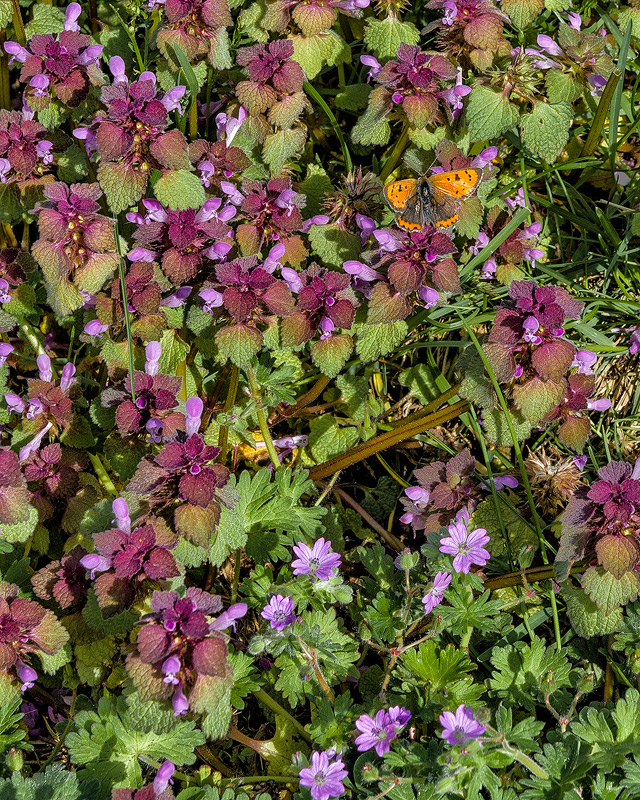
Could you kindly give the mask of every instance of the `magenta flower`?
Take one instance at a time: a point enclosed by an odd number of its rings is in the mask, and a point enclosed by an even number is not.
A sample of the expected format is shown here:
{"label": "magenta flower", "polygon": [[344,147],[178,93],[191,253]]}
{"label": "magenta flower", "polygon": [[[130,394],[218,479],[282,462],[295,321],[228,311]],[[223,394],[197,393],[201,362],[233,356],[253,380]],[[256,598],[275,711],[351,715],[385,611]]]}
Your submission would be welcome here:
{"label": "magenta flower", "polygon": [[[254,116],[265,113],[284,98],[301,94],[305,77],[302,68],[292,57],[294,53],[293,41],[282,39],[266,43],[261,43],[238,49],[236,57],[237,63],[246,68],[249,80],[241,81],[236,85],[236,95],[241,104],[245,107],[249,114]],[[301,104],[298,116],[302,113],[305,104]],[[291,127],[296,118],[286,127]]]}
{"label": "magenta flower", "polygon": [[430,614],[432,610],[442,602],[445,590],[447,589],[452,579],[452,575],[445,571],[440,571],[435,575],[432,587],[423,598],[421,602],[425,605],[424,612],[425,615]]}
{"label": "magenta flower", "polygon": [[339,568],[341,561],[341,555],[331,552],[331,542],[321,537],[314,544],[312,549],[302,541],[292,547],[298,558],[292,562],[293,571],[294,575],[310,574],[319,580],[327,580],[334,575],[333,570]]}
{"label": "magenta flower", "polygon": [[483,567],[490,558],[490,553],[482,546],[488,543],[490,539],[485,529],[479,528],[469,532],[467,527],[469,520],[468,513],[464,509],[457,514],[455,519],[448,527],[449,537],[441,539],[439,550],[443,553],[453,555],[453,568],[456,572],[468,574],[473,563]]}
{"label": "magenta flower", "polygon": [[313,751],[311,759],[311,766],[299,771],[300,785],[310,789],[313,800],[325,800],[338,797],[346,791],[342,782],[348,775],[341,758],[330,764],[328,753],[325,751],[321,752]]}
{"label": "magenta flower", "polygon": [[189,61],[194,64],[203,57],[207,57],[211,64],[216,64],[216,57],[219,52],[219,35],[221,30],[233,23],[227,0],[149,0],[149,5],[152,9],[155,4],[164,5],[163,23],[160,27],[157,38],[158,46],[167,59],[172,57],[172,45],[177,44],[183,49]]}
{"label": "magenta flower", "polygon": [[455,713],[448,711],[443,712],[439,717],[440,724],[444,727],[440,735],[451,745],[455,745],[462,744],[470,739],[475,739],[482,735],[486,730],[486,726],[480,724],[473,716],[473,711],[471,707],[461,704],[457,709]]}
{"label": "magenta flower", "polygon": [[364,752],[371,749],[375,749],[376,754],[380,756],[389,751],[391,741],[397,736],[394,727],[390,724],[387,713],[383,708],[376,713],[375,719],[366,714],[361,715],[355,723],[356,728],[362,733],[354,740],[359,752]]}
{"label": "magenta flower", "polygon": [[272,628],[278,631],[281,631],[296,620],[295,609],[295,605],[292,598],[283,596],[279,594],[272,597],[269,602],[261,612],[261,616],[269,621]]}
{"label": "magenta flower", "polygon": [[170,761],[165,761],[160,767],[153,782],[153,789],[158,794],[162,794],[169,785],[173,783],[172,777],[175,770],[175,765]]}

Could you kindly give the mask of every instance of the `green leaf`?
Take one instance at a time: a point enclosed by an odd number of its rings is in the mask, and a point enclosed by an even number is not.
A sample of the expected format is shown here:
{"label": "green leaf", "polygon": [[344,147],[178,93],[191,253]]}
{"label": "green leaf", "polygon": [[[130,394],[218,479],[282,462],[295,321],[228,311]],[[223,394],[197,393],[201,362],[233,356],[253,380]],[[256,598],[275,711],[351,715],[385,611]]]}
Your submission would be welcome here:
{"label": "green leaf", "polygon": [[[15,684],[11,681],[5,672],[0,677],[0,754],[4,754],[9,748],[23,741],[26,737],[26,731],[18,726],[24,716],[19,710],[22,698]],[[0,789],[0,798],[3,796]]]}
{"label": "green leaf", "polygon": [[220,566],[233,551],[244,546],[247,540],[247,536],[241,518],[236,509],[228,509],[222,505],[219,523],[212,534],[209,552],[209,561],[215,566]]}
{"label": "green leaf", "polygon": [[323,462],[343,453],[347,450],[356,445],[359,439],[359,433],[357,428],[352,426],[346,427],[341,426],[336,418],[330,414],[325,414],[310,420],[309,447],[312,455],[319,463]]}
{"label": "green leaf", "polygon": [[516,107],[509,102],[508,97],[487,87],[480,85],[476,85],[470,94],[466,112],[466,117],[470,135],[472,141],[482,141],[494,139],[514,126],[518,119],[518,113]]}
{"label": "green leaf", "polygon": [[232,361],[236,366],[245,367],[260,350],[263,344],[262,334],[255,328],[249,325],[239,324],[225,326],[218,331],[215,337],[215,342],[219,349],[221,354]]}
{"label": "green leaf", "polygon": [[3,540],[12,543],[21,542],[26,542],[35,529],[38,522],[38,512],[33,506],[28,505],[28,516],[25,521],[9,524],[5,523],[0,526],[0,535]]}
{"label": "green leaf", "polygon": [[306,196],[307,202],[304,211],[305,217],[310,217],[322,213],[325,209],[323,204],[327,195],[335,190],[324,168],[319,165],[313,163],[308,165],[305,179],[300,185],[299,191]]}
{"label": "green leaf", "polygon": [[104,442],[104,454],[113,470],[122,482],[126,482],[132,478],[140,461],[148,451],[148,446],[141,440],[131,436],[121,437],[115,433],[111,433]]}
{"label": "green leaf", "polygon": [[0,0],[0,29],[7,28],[12,19],[13,13],[11,0]]}
{"label": "green leaf", "polygon": [[363,363],[374,361],[396,349],[404,340],[408,331],[408,327],[405,321],[401,320],[393,323],[382,323],[378,324],[356,323],[354,329],[356,336],[356,351]]}
{"label": "green leaf", "polygon": [[153,188],[155,196],[164,206],[177,210],[183,210],[189,208],[200,208],[204,203],[206,199],[204,188],[198,176],[186,170],[167,170],[156,182]]}
{"label": "green leaf", "polygon": [[180,338],[175,330],[169,329],[164,332],[160,341],[162,349],[161,355],[159,361],[159,372],[164,374],[175,375],[177,366],[186,359],[189,349],[189,345]]}
{"label": "green leaf", "polygon": [[208,61],[215,70],[224,70],[233,68],[233,62],[230,51],[231,44],[228,31],[225,27],[219,27],[212,31],[209,40],[209,54]]}
{"label": "green leaf", "polygon": [[520,30],[526,29],[543,10],[544,6],[544,0],[502,0],[501,8],[510,18],[512,24]]}
{"label": "green leaf", "polygon": [[583,590],[575,589],[565,582],[562,586],[562,592],[573,631],[579,636],[589,638],[612,633],[620,628],[623,616],[621,608],[617,608],[610,615],[605,616]]}
{"label": "green leaf", "polygon": [[152,701],[142,704],[134,693],[114,700],[104,697],[99,701],[97,711],[81,711],[76,714],[73,730],[67,738],[66,743],[72,763],[79,765],[78,775],[85,780],[93,778],[100,780],[100,789],[96,796],[103,800],[110,798],[112,789],[123,787],[140,787],[143,782],[139,756],[157,760],[173,760],[176,764],[191,765],[195,760],[194,748],[204,744],[205,738],[201,731],[195,729],[195,721],[174,717],[172,710],[164,704]]}
{"label": "green leaf", "polygon": [[495,668],[488,682],[490,694],[530,711],[534,709],[537,702],[543,699],[544,693],[540,687],[541,683],[549,673],[554,675],[556,690],[571,686],[570,674],[571,666],[564,651],[559,652],[553,647],[547,647],[543,639],[534,636],[530,644],[520,642],[504,647],[495,647],[490,660]]}
{"label": "green leaf", "polygon": [[62,32],[64,27],[65,15],[64,9],[45,4],[36,4],[32,9],[32,19],[25,25],[25,31],[27,40],[37,34],[56,34]]}
{"label": "green leaf", "polygon": [[25,778],[18,772],[13,772],[10,780],[5,780],[0,783],[0,800],[90,800],[97,796],[98,788],[97,783],[92,781],[79,784],[77,776],[75,772],[65,770],[61,764],[52,764],[43,772],[38,772],[32,777]]}
{"label": "green leaf", "polygon": [[[501,408],[497,408],[491,410],[483,411],[483,428],[488,440],[493,443],[499,446],[512,446],[513,444],[511,433],[507,421],[506,417]],[[517,441],[524,441],[531,434],[531,423],[524,418],[518,411],[510,411],[510,418],[515,434]]]}
{"label": "green leaf", "polygon": [[538,102],[531,113],[524,115],[521,119],[521,132],[523,144],[533,153],[548,163],[554,163],[562,152],[568,140],[570,126],[572,119],[572,110],[569,103],[562,102],[552,105],[542,102]]}
{"label": "green leaf", "polygon": [[335,98],[335,104],[338,109],[349,111],[358,111],[365,108],[367,105],[368,98],[372,90],[371,84],[361,83],[346,85],[343,91],[338,93]]}
{"label": "green leaf", "polygon": [[313,249],[326,265],[342,268],[343,261],[356,259],[361,251],[361,244],[360,237],[339,228],[333,223],[312,226],[308,234],[309,240]]}
{"label": "green leaf", "polygon": [[93,447],[95,440],[89,421],[78,413],[74,413],[70,427],[60,437],[61,442],[67,446],[82,449]]}
{"label": "green leaf", "polygon": [[233,687],[231,693],[231,703],[235,709],[241,710],[245,708],[244,698],[261,687],[260,676],[254,664],[254,658],[240,651],[231,651],[229,654],[229,660],[233,669]]}
{"label": "green leaf", "polygon": [[148,173],[144,171],[135,169],[125,164],[103,163],[98,168],[97,175],[101,187],[105,195],[111,211],[117,214],[135,204],[143,197],[148,184]]}
{"label": "green leaf", "polygon": [[291,130],[279,130],[274,133],[267,136],[264,143],[262,154],[263,158],[270,168],[272,176],[276,177],[280,175],[287,161],[297,158],[303,151],[306,140],[306,130],[302,128],[296,128]]}
{"label": "green leaf", "polygon": [[313,363],[318,367],[323,374],[332,378],[337,376],[353,351],[353,339],[348,335],[335,335],[323,340],[318,341],[313,344],[311,348],[311,355]]}
{"label": "green leaf", "polygon": [[351,58],[351,51],[349,47],[339,34],[331,30],[308,37],[297,35],[289,37],[294,46],[293,59],[297,61],[303,69],[308,80],[313,80],[324,66],[334,66],[340,63],[348,63]]}
{"label": "green leaf", "polygon": [[[473,528],[484,528],[490,536],[490,541],[487,546],[492,556],[506,556],[508,551],[507,544],[503,536],[494,500],[491,496],[478,505],[472,516],[470,523]],[[538,549],[538,539],[536,531],[512,509],[505,503],[500,503],[500,510],[504,527],[510,542],[510,551],[515,554],[526,548],[534,552]]]}
{"label": "green leaf", "polygon": [[590,762],[605,773],[609,773],[625,764],[629,755],[640,756],[640,694],[635,688],[629,688],[624,697],[618,700],[613,711],[601,706],[585,708],[581,711],[579,719],[571,723],[570,731],[581,740],[591,746]]}
{"label": "green leaf", "polygon": [[394,15],[390,15],[381,20],[370,18],[367,22],[364,37],[367,47],[372,50],[377,59],[384,61],[395,58],[399,44],[403,43],[411,45],[417,45],[420,39],[420,34],[417,28],[411,22],[402,22]]}
{"label": "green leaf", "polygon": [[548,99],[551,104],[557,104],[563,102],[572,103],[580,97],[582,93],[582,86],[570,73],[566,73],[561,70],[555,69],[551,69],[546,72],[545,83]]}
{"label": "green leaf", "polygon": [[15,185],[11,183],[0,184],[0,222],[11,223],[20,219],[22,211],[21,206],[16,191]]}
{"label": "green leaf", "polygon": [[95,592],[92,587],[89,592],[87,602],[85,606],[82,610],[82,615],[87,625],[97,631],[104,634],[121,635],[129,633],[133,628],[139,616],[127,610],[107,618],[104,617],[96,597]]}
{"label": "green leaf", "polygon": [[621,7],[618,16],[618,26],[622,32],[626,30],[630,21],[632,26],[632,35],[637,38],[640,38],[640,7]]}
{"label": "green leaf", "polygon": [[640,579],[635,571],[625,572],[620,578],[616,578],[612,573],[607,571],[601,566],[587,568],[582,579],[582,584],[586,593],[606,617],[618,608],[629,602],[636,600],[640,592]]}

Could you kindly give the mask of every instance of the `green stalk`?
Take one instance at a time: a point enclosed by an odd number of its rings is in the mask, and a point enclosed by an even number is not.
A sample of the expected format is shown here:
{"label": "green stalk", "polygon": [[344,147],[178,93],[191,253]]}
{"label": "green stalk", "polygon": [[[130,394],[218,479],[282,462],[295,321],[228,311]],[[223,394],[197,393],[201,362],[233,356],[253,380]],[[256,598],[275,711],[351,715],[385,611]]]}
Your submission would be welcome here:
{"label": "green stalk", "polygon": [[[590,156],[594,154],[600,141],[602,132],[617,85],[622,75],[620,70],[614,69],[609,78],[602,94],[588,135],[581,152],[580,157]],[[617,119],[615,129],[617,134]]]}
{"label": "green stalk", "polygon": [[533,759],[516,748],[511,747],[508,743],[504,742],[502,746],[502,751],[516,760],[528,769],[540,779],[548,781],[550,780],[549,774]]}
{"label": "green stalk", "polygon": [[118,498],[119,493],[101,461],[98,455],[87,452],[87,454],[93,466],[98,478],[108,492]]}
{"label": "green stalk", "polygon": [[393,446],[431,428],[456,418],[467,411],[469,407],[467,401],[460,401],[442,410],[425,416],[419,412],[406,418],[403,424],[393,430],[374,437],[366,442],[348,450],[344,453],[312,468],[309,473],[309,478],[315,481],[328,477],[337,471],[353,465],[383,450]]}
{"label": "green stalk", "polygon": [[[224,413],[228,412],[234,407],[239,381],[239,371],[238,367],[234,366],[231,371],[226,399],[223,408]],[[222,449],[219,458],[220,463],[224,464],[226,460],[228,449],[228,426],[224,425],[220,427],[218,435],[218,446]]]}
{"label": "green stalk", "polygon": [[[465,327],[483,363],[497,396],[508,426],[521,475],[527,496],[539,542],[542,558],[545,565],[549,565],[550,563],[528,476],[525,467],[521,448],[516,436],[515,431],[504,395],[492,371],[480,344],[471,327],[465,322]],[[559,652],[562,646],[555,588],[551,585],[550,598],[556,642],[556,646]]]}
{"label": "green stalk", "polygon": [[26,46],[26,37],[25,30],[22,18],[20,6],[18,0],[11,0],[12,8],[12,19],[15,33],[15,37],[18,43],[22,46]]}
{"label": "green stalk", "polygon": [[252,398],[256,404],[256,412],[258,419],[259,425],[266,448],[272,463],[275,470],[279,469],[281,465],[269,431],[264,411],[261,405],[262,400],[259,386],[252,366],[248,364],[245,369],[248,377]]}
{"label": "green stalk", "polygon": [[255,698],[268,708],[275,714],[284,718],[292,724],[296,729],[301,737],[310,744],[312,743],[312,738],[308,733],[300,722],[294,717],[263,689],[259,689],[253,692]]}
{"label": "green stalk", "polygon": [[304,82],[303,87],[306,93],[313,98],[316,103],[322,108],[330,123],[339,141],[343,156],[345,169],[347,173],[351,172],[353,168],[353,163],[345,140],[336,118],[326,102],[313,86],[308,82]]}
{"label": "green stalk", "polygon": [[409,136],[407,123],[405,125],[392,151],[379,175],[381,181],[384,183],[394,170],[404,151],[408,141]]}
{"label": "green stalk", "polygon": [[128,344],[129,366],[129,374],[131,386],[131,392],[132,400],[135,404],[134,373],[134,363],[130,316],[126,288],[124,263],[121,248],[118,223],[116,219],[114,229],[114,234],[116,247],[119,257],[119,262],[118,266],[120,279],[122,301],[124,310],[125,324]]}
{"label": "green stalk", "polygon": [[6,33],[4,30],[0,32],[0,49],[2,53],[0,56],[0,108],[6,109],[10,109],[10,79],[8,61],[9,60],[8,55],[4,53],[3,45],[6,40]]}

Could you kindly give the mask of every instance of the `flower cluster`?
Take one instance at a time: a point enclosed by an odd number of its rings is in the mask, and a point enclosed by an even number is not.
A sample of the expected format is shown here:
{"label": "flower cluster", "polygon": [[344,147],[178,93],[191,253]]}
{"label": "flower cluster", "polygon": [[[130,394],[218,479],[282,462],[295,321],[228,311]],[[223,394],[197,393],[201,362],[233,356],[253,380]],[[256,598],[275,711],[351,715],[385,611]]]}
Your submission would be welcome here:
{"label": "flower cluster", "polygon": [[32,686],[37,677],[35,670],[26,664],[32,654],[43,653],[52,656],[62,648],[69,638],[68,633],[58,620],[53,612],[44,608],[36,602],[18,596],[19,587],[2,581],[0,585],[0,670],[6,673],[14,671],[24,690]]}
{"label": "flower cluster", "polygon": [[292,60],[294,46],[290,40],[285,39],[238,49],[236,62],[247,69],[249,80],[241,81],[236,85],[235,93],[240,102],[251,116],[268,113],[269,123],[288,129],[295,123],[307,105],[303,91],[304,73],[297,61]]}
{"label": "flower cluster", "polygon": [[140,462],[134,476],[128,485],[128,489],[141,495],[154,505],[174,504],[176,499],[181,501],[174,513],[174,521],[178,531],[188,539],[206,546],[219,519],[221,502],[228,506],[233,502],[223,490],[229,480],[229,470],[222,465],[212,463],[220,452],[219,448],[205,445],[203,436],[195,432],[188,436],[178,431],[176,440],[169,442],[155,455],[147,455]]}
{"label": "flower cluster", "polygon": [[147,187],[149,174],[152,169],[190,169],[186,138],[177,130],[164,131],[169,124],[169,112],[180,108],[180,100],[186,90],[184,86],[178,86],[165,93],[157,88],[155,73],[143,72],[136,81],[129,83],[123,61],[118,55],[110,58],[109,67],[113,77],[113,83],[102,87],[101,98],[107,113],[99,113],[90,126],[74,129],[74,135],[85,142],[88,150],[98,150],[101,160],[97,176],[114,214],[139,201],[143,197]]}
{"label": "flower cluster", "polygon": [[48,299],[53,308],[60,313],[68,313],[82,306],[88,294],[96,293],[113,276],[119,262],[114,233],[114,221],[99,213],[102,192],[98,184],[74,184],[69,187],[64,183],[57,182],[46,185],[44,189],[45,200],[36,207],[40,237],[33,245],[32,252],[42,269],[47,282]]}
{"label": "flower cluster", "polygon": [[52,142],[46,137],[50,134],[44,126],[32,119],[33,114],[10,111],[0,108],[0,184],[17,184],[22,187],[28,182],[32,183],[46,179],[51,180],[48,174],[53,161]]}
{"label": "flower cluster", "polygon": [[23,97],[29,107],[35,111],[47,108],[53,96],[64,106],[75,108],[86,99],[91,87],[101,85],[99,61],[104,46],[91,44],[91,36],[81,33],[77,21],[82,11],[79,3],[74,2],[67,6],[63,32],[59,34],[37,34],[31,37],[24,48],[16,42],[5,42],[4,48],[11,58],[23,64],[19,81],[27,84]]}
{"label": "flower cluster", "polygon": [[220,35],[221,30],[233,23],[227,0],[164,0],[163,4],[166,17],[158,32],[157,40],[158,46],[167,59],[174,61],[173,43],[181,47],[189,60],[194,62],[204,57],[216,68],[222,69],[230,67]]}
{"label": "flower cluster", "polygon": [[612,461],[598,471],[598,479],[590,486],[579,486],[569,501],[562,517],[562,533],[557,560],[568,564],[583,558],[609,572],[619,581],[624,575],[632,576],[640,560],[640,462],[634,465],[621,461]]}
{"label": "flower cluster", "polygon": [[510,22],[509,17],[498,9],[491,0],[429,0],[427,8],[442,9],[443,15],[439,21],[428,26],[429,29],[437,28],[439,49],[463,65],[470,64],[480,70],[487,70],[497,58],[510,55],[510,44],[503,34],[504,24]]}
{"label": "flower cluster", "polygon": [[[529,269],[533,269],[537,260],[543,257],[546,253],[537,246],[542,226],[541,222],[533,222],[514,231],[491,255],[484,263],[482,269],[482,278],[491,280],[494,276],[503,284],[508,285],[514,280],[523,279],[525,274],[522,268],[528,264]],[[502,230],[509,220],[509,215],[498,207],[494,207],[488,212],[485,230],[480,231],[475,243],[468,248],[472,254],[476,255]]]}
{"label": "flower cluster", "polygon": [[161,581],[177,576],[179,572],[174,558],[170,551],[177,544],[178,538],[162,518],[152,516],[142,521],[138,527],[132,526],[127,503],[120,497],[112,502],[117,527],[93,535],[96,552],[84,556],[80,562],[94,580],[96,573],[102,573],[95,580],[94,586],[98,602],[103,611],[114,614],[129,606],[134,599],[143,581]]}
{"label": "flower cluster", "polygon": [[138,635],[137,651],[127,657],[127,668],[141,697],[159,699],[171,698],[175,715],[186,714],[189,708],[196,710],[206,701],[205,694],[216,687],[229,684],[233,673],[227,658],[227,640],[222,632],[246,614],[247,606],[243,603],[235,604],[221,614],[222,602],[220,598],[191,586],[182,598],[174,591],[154,592],[151,602],[152,612],[144,619]]}
{"label": "flower cluster", "polygon": [[157,200],[146,199],[142,201],[147,214],[133,212],[127,213],[127,219],[137,225],[133,238],[137,245],[128,255],[128,260],[150,262],[159,259],[163,271],[174,285],[181,285],[194,278],[202,269],[205,258],[216,260],[224,259],[232,245],[232,232],[227,223],[236,213],[235,207],[217,198],[210,198],[198,209],[175,210],[163,207]]}
{"label": "flower cluster", "polygon": [[355,725],[360,734],[355,740],[359,752],[365,752],[371,749],[375,749],[376,754],[380,756],[389,751],[391,743],[402,730],[411,718],[410,712],[405,707],[395,706],[387,710],[382,709],[377,712],[374,718],[366,714],[360,716]]}

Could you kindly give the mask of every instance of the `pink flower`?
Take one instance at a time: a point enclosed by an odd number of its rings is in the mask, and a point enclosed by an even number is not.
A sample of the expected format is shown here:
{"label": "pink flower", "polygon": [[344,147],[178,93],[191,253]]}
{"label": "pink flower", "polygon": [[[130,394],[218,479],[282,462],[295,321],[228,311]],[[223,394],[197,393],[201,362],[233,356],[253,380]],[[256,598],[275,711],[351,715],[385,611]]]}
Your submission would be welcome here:
{"label": "pink flower", "polygon": [[421,600],[425,607],[424,614],[427,615],[437,606],[442,602],[445,590],[447,589],[452,579],[452,575],[445,571],[440,571],[435,575],[432,587]]}
{"label": "pink flower", "polygon": [[341,555],[331,552],[331,542],[321,537],[314,544],[312,549],[302,541],[293,546],[293,551],[298,558],[292,562],[293,575],[310,574],[319,580],[327,580],[334,574],[333,570],[339,568],[341,561]]}
{"label": "pink flower", "polygon": [[470,739],[478,738],[485,732],[486,726],[481,725],[473,716],[473,711],[471,707],[461,704],[457,709],[455,713],[448,711],[443,712],[439,718],[440,724],[444,727],[440,735],[451,745],[462,744]]}
{"label": "pink flower", "polygon": [[469,520],[467,513],[464,509],[457,514],[455,519],[448,527],[449,537],[441,539],[439,551],[453,556],[453,569],[457,572],[468,574],[472,565],[484,566],[490,558],[490,553],[482,546],[488,543],[490,539],[485,529],[479,528],[469,532],[467,527]]}

